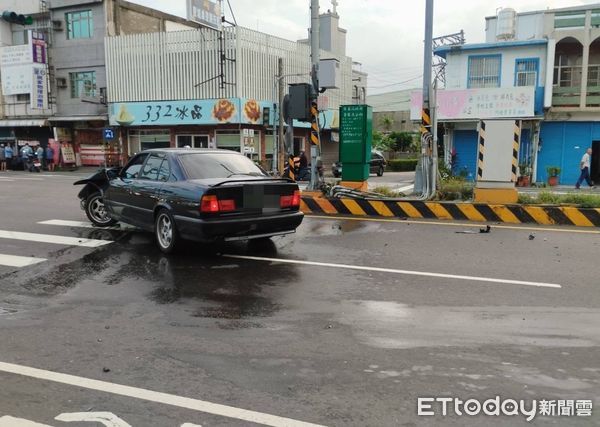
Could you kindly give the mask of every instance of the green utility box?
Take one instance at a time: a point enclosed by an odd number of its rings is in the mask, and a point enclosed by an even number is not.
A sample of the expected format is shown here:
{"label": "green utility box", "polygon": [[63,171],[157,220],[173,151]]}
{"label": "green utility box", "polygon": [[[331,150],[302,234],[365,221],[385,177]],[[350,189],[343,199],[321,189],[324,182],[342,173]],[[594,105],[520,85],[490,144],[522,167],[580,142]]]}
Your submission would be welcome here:
{"label": "green utility box", "polygon": [[372,131],[372,107],[367,105],[342,105],[340,109],[340,161],[342,164],[342,181],[364,181],[368,179],[369,174],[371,155]]}

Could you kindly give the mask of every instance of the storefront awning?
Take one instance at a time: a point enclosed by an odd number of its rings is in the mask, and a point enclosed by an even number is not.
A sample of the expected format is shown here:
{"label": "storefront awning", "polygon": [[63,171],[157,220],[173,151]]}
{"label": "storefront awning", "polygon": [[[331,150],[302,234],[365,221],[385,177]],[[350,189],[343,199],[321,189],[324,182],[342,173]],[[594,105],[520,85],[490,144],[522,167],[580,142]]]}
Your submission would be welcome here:
{"label": "storefront awning", "polygon": [[95,115],[93,116],[60,116],[50,117],[47,119],[51,122],[60,122],[83,121],[108,121],[108,115]]}
{"label": "storefront awning", "polygon": [[0,120],[0,127],[20,127],[41,126],[48,126],[48,120],[44,119],[16,119],[12,120]]}

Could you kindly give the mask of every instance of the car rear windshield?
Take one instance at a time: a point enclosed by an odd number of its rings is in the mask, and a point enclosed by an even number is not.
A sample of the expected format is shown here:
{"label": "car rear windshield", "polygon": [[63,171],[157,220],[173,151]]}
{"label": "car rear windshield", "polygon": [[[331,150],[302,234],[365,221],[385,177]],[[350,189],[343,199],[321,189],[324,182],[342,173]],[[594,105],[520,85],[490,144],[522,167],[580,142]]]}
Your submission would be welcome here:
{"label": "car rear windshield", "polygon": [[266,176],[263,171],[245,156],[233,153],[190,153],[180,155],[179,158],[184,169],[188,179],[228,178],[240,175],[244,176]]}

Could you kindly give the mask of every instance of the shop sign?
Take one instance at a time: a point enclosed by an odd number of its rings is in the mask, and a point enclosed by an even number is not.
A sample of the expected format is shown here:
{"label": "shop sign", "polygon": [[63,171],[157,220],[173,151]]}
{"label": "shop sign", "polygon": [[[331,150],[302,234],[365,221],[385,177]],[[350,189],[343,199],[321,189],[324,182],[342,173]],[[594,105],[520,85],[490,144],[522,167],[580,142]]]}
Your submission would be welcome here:
{"label": "shop sign", "polygon": [[62,143],[60,149],[61,147],[61,152],[62,162],[65,163],[76,163],[76,159],[74,151],[72,145],[67,143]]}
{"label": "shop sign", "polygon": [[188,0],[187,5],[187,19],[215,29],[220,30],[221,28],[221,13],[220,2],[213,0]]}
{"label": "shop sign", "polygon": [[258,101],[253,99],[233,98],[225,98],[221,99],[211,99],[179,101],[143,102],[115,103],[110,105],[110,126],[159,126],[190,125],[215,125],[232,123],[237,124],[269,125],[263,123],[262,109],[273,104],[269,101]]}
{"label": "shop sign", "polygon": [[[520,118],[535,117],[535,87],[510,87],[508,88],[493,88],[450,90],[440,90],[436,91],[438,120],[467,119]],[[422,92],[412,92],[411,97],[411,120],[420,120],[422,104]]]}

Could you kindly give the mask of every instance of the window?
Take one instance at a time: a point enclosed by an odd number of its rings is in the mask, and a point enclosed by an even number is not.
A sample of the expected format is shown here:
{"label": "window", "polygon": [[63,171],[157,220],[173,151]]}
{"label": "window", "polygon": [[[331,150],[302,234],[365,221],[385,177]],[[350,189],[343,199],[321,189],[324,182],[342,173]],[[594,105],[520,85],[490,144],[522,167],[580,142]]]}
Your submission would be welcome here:
{"label": "window", "polygon": [[501,55],[488,55],[486,56],[470,56],[468,64],[468,80],[467,84],[468,88],[487,88],[500,87],[501,63]]}
{"label": "window", "polygon": [[182,148],[187,145],[193,148],[208,148],[209,137],[206,135],[176,135],[177,143],[177,147]]}
{"label": "window", "polygon": [[265,175],[251,160],[244,156],[234,153],[191,153],[187,154],[182,154],[178,157],[184,169],[188,179],[227,178],[236,175],[247,175],[251,176],[264,177]]}
{"label": "window", "polygon": [[158,172],[158,180],[164,182],[168,181],[170,177],[170,169],[169,162],[167,158],[165,158],[162,163]]}
{"label": "window", "polygon": [[22,102],[30,102],[30,94],[17,94],[17,101]]}
{"label": "window", "polygon": [[131,160],[127,167],[124,170],[121,175],[125,179],[136,179],[141,168],[148,154],[141,154]]}
{"label": "window", "polygon": [[164,158],[165,157],[153,154],[149,157],[141,171],[139,178],[149,180],[158,180],[158,173]]}
{"label": "window", "polygon": [[517,59],[515,63],[515,86],[538,86],[538,70],[539,58],[529,58],[527,59]]}
{"label": "window", "polygon": [[92,38],[93,34],[93,19],[91,10],[87,10],[85,11],[70,12],[65,14],[65,18],[67,30],[67,39],[73,39]]}
{"label": "window", "polygon": [[91,97],[96,96],[96,74],[94,70],[90,72],[82,72],[70,73],[71,93],[71,98],[79,98],[84,96]]}

